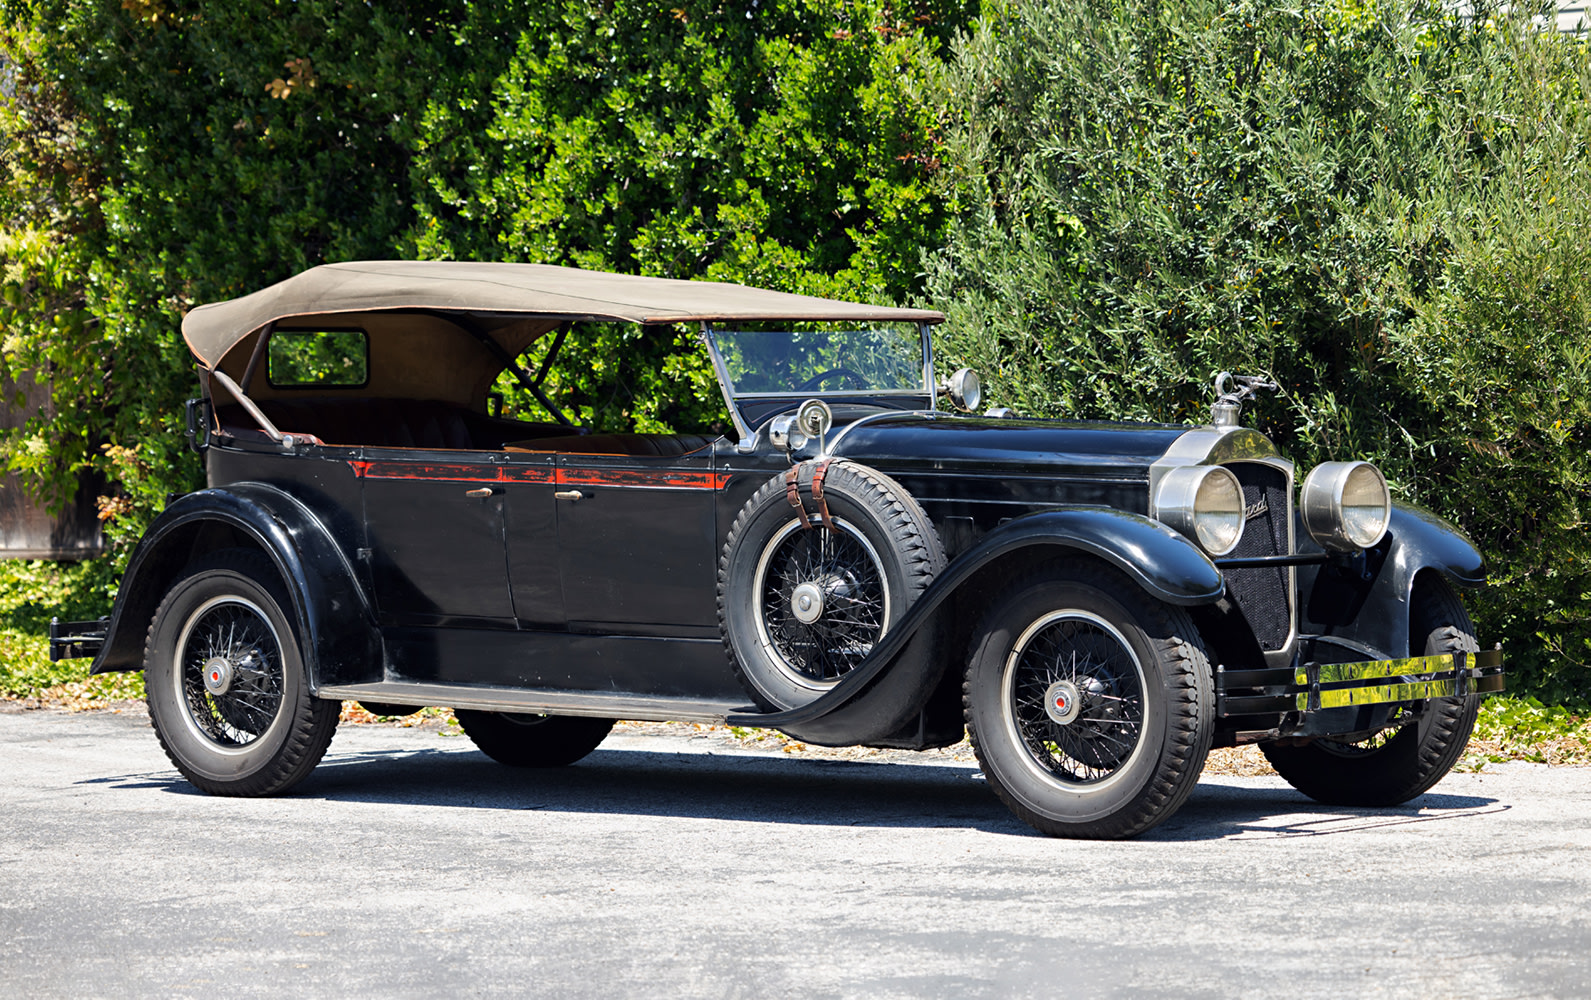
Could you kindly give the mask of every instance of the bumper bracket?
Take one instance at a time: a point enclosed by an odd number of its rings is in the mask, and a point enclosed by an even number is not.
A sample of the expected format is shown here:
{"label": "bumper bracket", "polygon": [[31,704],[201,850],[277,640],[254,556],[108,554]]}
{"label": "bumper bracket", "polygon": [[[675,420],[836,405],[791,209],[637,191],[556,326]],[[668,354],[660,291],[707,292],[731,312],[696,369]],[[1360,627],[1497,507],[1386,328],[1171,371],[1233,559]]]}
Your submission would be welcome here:
{"label": "bumper bracket", "polygon": [[63,622],[56,618],[52,618],[49,629],[50,661],[55,662],[65,659],[95,657],[103,647],[108,634],[109,617],[102,617],[93,621]]}

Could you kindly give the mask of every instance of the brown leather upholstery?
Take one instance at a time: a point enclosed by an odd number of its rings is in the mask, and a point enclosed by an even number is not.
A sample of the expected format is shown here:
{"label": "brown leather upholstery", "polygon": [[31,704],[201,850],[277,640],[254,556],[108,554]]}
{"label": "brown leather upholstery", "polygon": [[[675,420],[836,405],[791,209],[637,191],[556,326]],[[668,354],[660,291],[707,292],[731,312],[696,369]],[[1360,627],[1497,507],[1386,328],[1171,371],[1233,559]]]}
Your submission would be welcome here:
{"label": "brown leather upholstery", "polygon": [[584,454],[607,454],[633,456],[672,457],[688,454],[708,447],[714,439],[700,435],[632,434],[596,434],[552,437],[509,442],[503,446],[508,450]]}
{"label": "brown leather upholstery", "polygon": [[[431,448],[467,450],[496,450],[508,436],[521,439],[538,432],[556,435],[566,433],[566,428],[550,424],[536,424],[497,419],[444,402],[392,399],[309,397],[302,399],[271,399],[259,403],[266,416],[284,433],[312,434],[328,445]],[[221,406],[217,412],[223,427],[247,432],[257,428],[240,406]]]}

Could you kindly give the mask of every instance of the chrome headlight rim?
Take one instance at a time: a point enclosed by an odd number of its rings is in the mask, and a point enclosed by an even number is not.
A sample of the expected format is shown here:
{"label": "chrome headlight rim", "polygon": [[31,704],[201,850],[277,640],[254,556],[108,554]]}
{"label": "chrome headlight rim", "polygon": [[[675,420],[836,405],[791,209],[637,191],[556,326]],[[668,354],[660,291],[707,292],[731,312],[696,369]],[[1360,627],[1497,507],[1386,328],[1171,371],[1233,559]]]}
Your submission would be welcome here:
{"label": "chrome headlight rim", "polygon": [[1390,526],[1391,496],[1384,476],[1374,464],[1362,461],[1320,463],[1305,478],[1300,491],[1299,511],[1305,529],[1318,545],[1329,551],[1352,553],[1371,548],[1381,542]]}
{"label": "chrome headlight rim", "polygon": [[949,397],[954,406],[965,412],[974,412],[981,405],[982,399],[981,379],[974,369],[964,367],[954,372],[943,386],[943,390]]}
{"label": "chrome headlight rim", "polygon": [[1235,549],[1243,537],[1245,518],[1242,485],[1233,472],[1221,465],[1180,466],[1169,471],[1158,483],[1155,493],[1155,516],[1159,520],[1191,539],[1211,557],[1225,556]]}

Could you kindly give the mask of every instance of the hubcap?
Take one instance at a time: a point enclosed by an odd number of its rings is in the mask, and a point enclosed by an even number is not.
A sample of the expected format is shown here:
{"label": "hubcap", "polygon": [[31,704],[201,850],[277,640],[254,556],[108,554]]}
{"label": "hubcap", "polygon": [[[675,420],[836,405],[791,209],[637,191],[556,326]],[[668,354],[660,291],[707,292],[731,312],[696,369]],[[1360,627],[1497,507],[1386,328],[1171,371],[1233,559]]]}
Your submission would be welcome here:
{"label": "hubcap", "polygon": [[220,696],[226,694],[230,687],[234,673],[231,661],[224,656],[215,656],[207,660],[203,667],[204,686],[209,693],[214,696]]}
{"label": "hubcap", "polygon": [[755,575],[757,637],[775,668],[793,683],[811,690],[824,690],[868,656],[887,628],[892,605],[879,556],[863,534],[843,519],[834,518],[834,529],[793,520],[771,538],[761,553]]}
{"label": "hubcap", "polygon": [[824,608],[824,588],[813,582],[805,582],[798,585],[792,592],[792,611],[797,620],[804,624],[812,624],[822,616]]}
{"label": "hubcap", "polygon": [[1051,685],[1045,694],[1045,709],[1050,718],[1059,725],[1067,725],[1076,719],[1080,711],[1081,699],[1077,686],[1068,680],[1060,680]]}

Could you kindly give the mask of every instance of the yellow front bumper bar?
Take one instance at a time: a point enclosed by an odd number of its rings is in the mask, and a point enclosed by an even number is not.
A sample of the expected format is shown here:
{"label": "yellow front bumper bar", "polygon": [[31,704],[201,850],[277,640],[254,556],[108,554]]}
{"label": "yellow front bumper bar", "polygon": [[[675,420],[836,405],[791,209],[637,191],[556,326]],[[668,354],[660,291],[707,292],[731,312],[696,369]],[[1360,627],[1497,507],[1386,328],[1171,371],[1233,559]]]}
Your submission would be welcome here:
{"label": "yellow front bumper bar", "polygon": [[1462,652],[1398,659],[1335,664],[1304,663],[1295,670],[1296,710],[1304,711],[1412,701],[1501,691],[1504,687],[1502,669],[1503,657],[1501,648],[1476,652]]}

